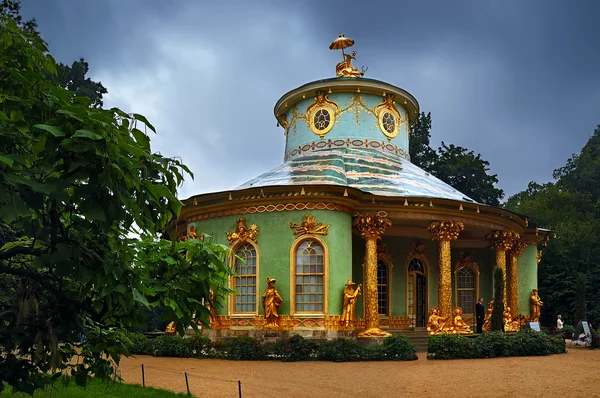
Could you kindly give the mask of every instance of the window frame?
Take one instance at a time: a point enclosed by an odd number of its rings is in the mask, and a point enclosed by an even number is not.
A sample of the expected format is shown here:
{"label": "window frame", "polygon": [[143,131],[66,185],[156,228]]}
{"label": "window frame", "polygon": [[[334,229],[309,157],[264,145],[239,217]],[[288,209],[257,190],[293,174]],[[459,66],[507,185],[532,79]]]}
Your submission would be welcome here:
{"label": "window frame", "polygon": [[[393,265],[391,261],[387,258],[383,258],[383,256],[378,256],[377,263],[381,263],[385,265],[386,269],[386,300],[387,314],[379,314],[379,318],[388,318],[392,316],[392,300],[391,296],[392,272]],[[381,284],[377,283],[378,289]],[[379,311],[379,302],[378,304],[378,313]]]}
{"label": "window frame", "polygon": [[[230,258],[230,266],[235,272],[236,253],[243,245],[249,245],[254,248],[256,255],[256,270],[254,275],[256,279],[255,308],[253,312],[235,312],[235,294],[231,294],[228,298],[228,316],[239,317],[257,316],[259,313],[259,309],[261,304],[259,299],[260,293],[260,256],[258,246],[253,242],[248,240],[246,241],[236,241],[232,246]],[[236,275],[231,275],[229,278],[228,285],[230,289],[234,289]]]}
{"label": "window frame", "polygon": [[475,317],[475,305],[479,297],[479,282],[480,274],[479,267],[471,258],[466,260],[460,260],[456,265],[454,272],[454,306],[457,307],[459,306],[458,299],[458,274],[460,270],[465,268],[470,269],[473,273],[474,278],[473,299],[473,308],[469,311],[473,312],[465,312],[465,309],[461,307],[465,315],[471,316]]}
{"label": "window frame", "polygon": [[[329,266],[329,251],[327,245],[323,239],[316,235],[312,234],[306,234],[296,239],[290,247],[290,261],[289,265],[290,273],[290,292],[289,297],[290,303],[289,310],[290,316],[323,317],[328,314],[329,274],[328,270]],[[297,251],[301,244],[307,241],[315,241],[320,245],[323,250],[323,311],[314,312],[308,311],[296,311],[296,271]]]}

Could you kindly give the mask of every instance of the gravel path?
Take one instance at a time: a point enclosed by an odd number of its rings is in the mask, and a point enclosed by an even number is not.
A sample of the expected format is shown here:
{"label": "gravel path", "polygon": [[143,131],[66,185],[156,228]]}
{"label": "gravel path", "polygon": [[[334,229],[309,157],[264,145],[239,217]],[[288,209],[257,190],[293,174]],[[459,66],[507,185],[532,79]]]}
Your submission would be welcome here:
{"label": "gravel path", "polygon": [[442,361],[427,360],[422,353],[418,361],[406,362],[366,362],[352,363],[306,362],[288,363],[272,361],[230,361],[226,360],[163,358],[144,356],[121,359],[120,373],[127,383],[141,384],[141,364],[144,364],[146,385],[186,393],[184,372],[188,373],[191,393],[197,397],[238,397],[238,380],[242,381],[242,394],[244,398],[259,397],[399,397],[411,396],[444,398],[473,396],[484,397],[537,397],[558,396],[571,397],[584,396],[591,397],[600,396],[600,351],[581,348],[571,348],[567,354],[544,357],[527,357]]}

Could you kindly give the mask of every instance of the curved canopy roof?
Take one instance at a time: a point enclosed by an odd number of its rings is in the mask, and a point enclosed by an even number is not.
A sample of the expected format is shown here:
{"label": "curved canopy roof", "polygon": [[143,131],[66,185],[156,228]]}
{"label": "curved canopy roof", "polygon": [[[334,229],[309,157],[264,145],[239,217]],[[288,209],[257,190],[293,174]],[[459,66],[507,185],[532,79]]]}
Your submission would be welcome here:
{"label": "curved canopy roof", "polygon": [[388,196],[440,198],[475,203],[476,202],[437,178],[414,165],[409,161],[396,156],[384,153],[375,149],[367,148],[361,149],[347,148],[345,149],[330,149],[312,152],[290,160],[275,168],[247,182],[235,189],[284,185],[335,185],[352,187],[375,195]]}

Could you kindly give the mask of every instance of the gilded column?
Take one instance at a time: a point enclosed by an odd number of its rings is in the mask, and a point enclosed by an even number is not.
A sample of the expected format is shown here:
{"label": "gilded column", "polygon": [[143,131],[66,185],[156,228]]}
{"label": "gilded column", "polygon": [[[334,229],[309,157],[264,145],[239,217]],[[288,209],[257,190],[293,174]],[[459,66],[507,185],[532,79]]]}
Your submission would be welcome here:
{"label": "gilded column", "polygon": [[464,223],[456,221],[444,220],[442,221],[434,221],[427,227],[433,239],[439,242],[439,258],[438,307],[440,312],[440,316],[452,318],[452,290],[451,281],[452,277],[451,268],[451,255],[450,242],[458,238],[459,233],[464,229]]}
{"label": "gilded column", "polygon": [[390,333],[384,331],[379,328],[378,297],[377,284],[377,239],[381,237],[387,228],[391,225],[391,221],[384,217],[374,215],[358,216],[354,221],[353,225],[361,234],[365,242],[366,260],[364,265],[365,269],[364,294],[365,322],[366,327],[364,331],[358,333],[357,337],[385,337],[390,336]]}
{"label": "gilded column", "polygon": [[527,245],[526,243],[521,240],[515,240],[512,247],[508,252],[509,262],[507,273],[508,273],[507,298],[508,305],[511,310],[511,315],[514,320],[519,314],[518,281],[518,257]]}
{"label": "gilded column", "polygon": [[506,252],[512,248],[515,241],[520,238],[519,234],[513,231],[501,231],[497,230],[487,234],[485,237],[490,243],[492,248],[496,249],[496,266],[502,269],[504,285],[503,298],[503,302],[506,303],[507,294],[506,277]]}

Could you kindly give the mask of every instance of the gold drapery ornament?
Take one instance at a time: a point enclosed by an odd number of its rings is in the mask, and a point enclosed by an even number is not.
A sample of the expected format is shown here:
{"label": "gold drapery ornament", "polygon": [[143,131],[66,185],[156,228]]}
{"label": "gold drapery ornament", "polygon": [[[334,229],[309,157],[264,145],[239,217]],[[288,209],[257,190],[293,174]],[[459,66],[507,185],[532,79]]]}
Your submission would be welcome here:
{"label": "gold drapery ornament", "polygon": [[392,335],[384,331],[379,328],[378,298],[377,283],[377,239],[381,237],[387,228],[392,224],[390,220],[384,217],[377,215],[366,215],[357,217],[353,223],[353,227],[357,229],[365,240],[365,268],[364,272],[365,276],[364,298],[365,330],[358,333],[357,337],[386,337]]}
{"label": "gold drapery ornament", "polygon": [[507,292],[507,303],[509,308],[511,308],[510,314],[512,318],[517,318],[519,314],[518,304],[519,306],[518,285],[518,257],[527,246],[527,243],[521,240],[515,240],[511,249],[508,251],[509,261],[507,272],[508,285],[506,286]]}
{"label": "gold drapery ornament", "polygon": [[452,307],[452,286],[451,282],[452,278],[451,269],[451,256],[450,241],[457,239],[460,233],[464,228],[464,223],[450,220],[433,221],[428,227],[433,239],[439,242],[439,259],[438,304],[440,316],[449,319],[453,316]]}
{"label": "gold drapery ornament", "polygon": [[298,224],[296,223],[290,222],[290,228],[295,229],[294,234],[297,237],[307,234],[322,235],[327,235],[329,226],[328,224],[324,224],[316,221],[314,216],[311,217],[306,213],[302,222]]}
{"label": "gold drapery ornament", "polygon": [[520,235],[513,231],[505,231],[498,230],[487,233],[485,237],[490,243],[491,247],[496,250],[496,266],[502,269],[504,285],[503,297],[503,301],[506,305],[507,294],[506,277],[507,270],[506,269],[506,251],[511,249],[516,241],[520,239]]}
{"label": "gold drapery ornament", "polygon": [[234,231],[230,232],[225,232],[230,245],[234,244],[236,241],[245,242],[252,242],[257,243],[257,236],[260,231],[256,224],[252,224],[249,228],[246,225],[246,218],[240,218],[236,220],[236,227]]}
{"label": "gold drapery ornament", "polygon": [[543,253],[542,250],[538,250],[537,253],[536,258],[537,256],[537,264],[539,264],[542,258]]}

